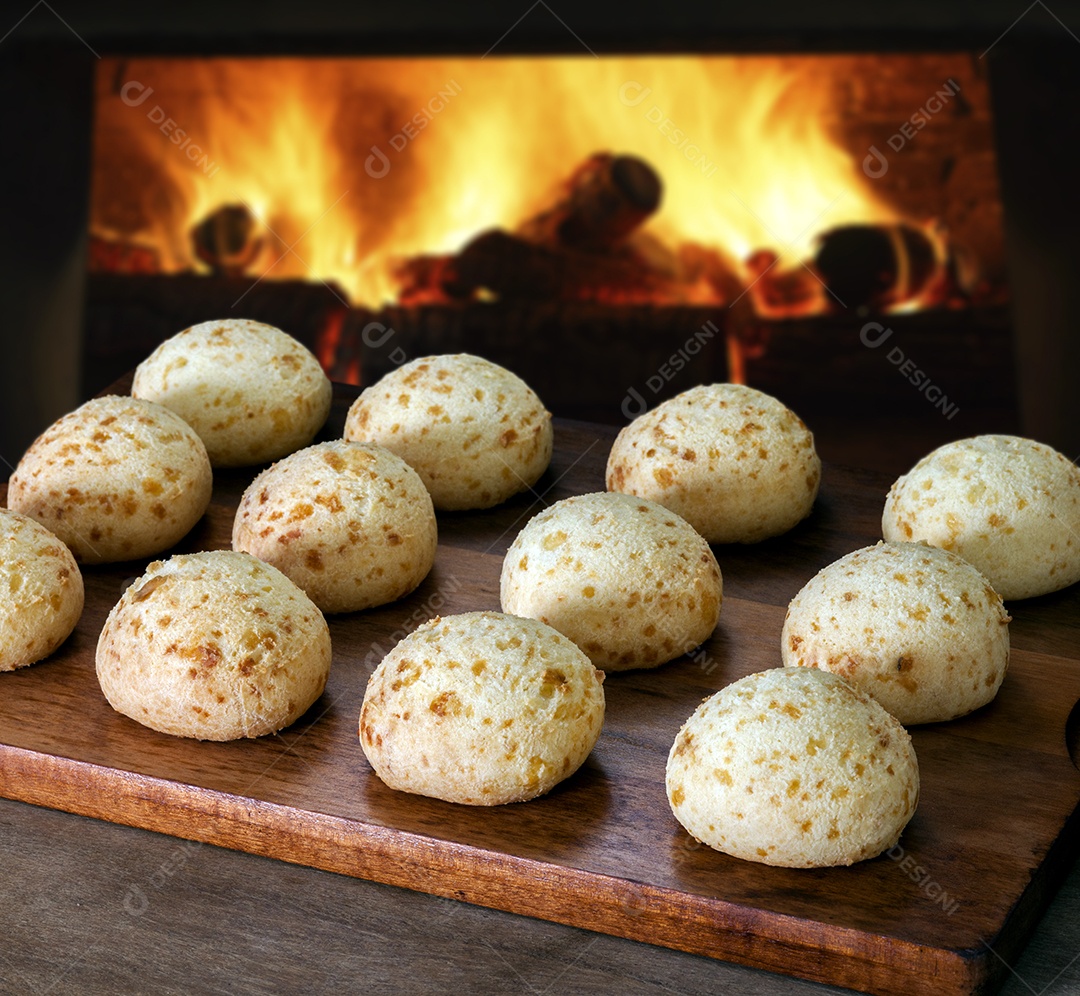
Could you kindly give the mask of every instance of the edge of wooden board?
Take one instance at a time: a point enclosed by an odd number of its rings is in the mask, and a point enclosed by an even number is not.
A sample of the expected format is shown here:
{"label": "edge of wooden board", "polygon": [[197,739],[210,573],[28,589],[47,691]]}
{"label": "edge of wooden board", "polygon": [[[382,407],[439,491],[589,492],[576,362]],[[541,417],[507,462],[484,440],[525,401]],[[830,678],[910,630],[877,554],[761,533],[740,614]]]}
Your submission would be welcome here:
{"label": "edge of wooden board", "polygon": [[[7,745],[0,745],[0,795],[6,798],[484,906],[650,943],[826,984],[842,986],[882,996],[930,996],[992,992],[1008,970],[992,950],[947,950],[688,894],[573,868],[486,850],[376,824],[281,805]],[[1048,873],[1037,888],[1029,888],[1019,902],[1032,926],[1042,906],[1040,891],[1049,887]],[[1058,861],[1045,863],[1065,866],[1064,845]]]}

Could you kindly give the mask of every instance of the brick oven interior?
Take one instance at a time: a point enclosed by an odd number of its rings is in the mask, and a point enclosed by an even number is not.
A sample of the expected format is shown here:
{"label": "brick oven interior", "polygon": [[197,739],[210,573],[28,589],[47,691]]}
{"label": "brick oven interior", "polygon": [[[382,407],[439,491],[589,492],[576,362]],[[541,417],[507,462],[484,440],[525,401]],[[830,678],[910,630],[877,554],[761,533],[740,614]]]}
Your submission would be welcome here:
{"label": "brick oven interior", "polygon": [[[616,423],[693,383],[739,375],[794,407],[815,428],[824,457],[838,461],[877,437],[883,468],[915,458],[930,445],[979,431],[1025,432],[1073,453],[1080,449],[1076,399],[1068,377],[1076,368],[1077,264],[1068,239],[1080,217],[1080,201],[1067,164],[1080,139],[1068,116],[1054,111],[1080,78],[1067,32],[1035,16],[995,42],[1005,8],[860,11],[857,23],[839,5],[827,6],[812,25],[797,5],[772,5],[767,12],[681,6],[659,24],[654,11],[627,9],[617,25],[599,6],[578,9],[570,26],[536,8],[503,39],[505,11],[481,5],[462,12],[420,3],[394,13],[309,6],[302,26],[283,14],[250,32],[238,9],[203,11],[197,3],[169,20],[100,7],[71,27],[34,15],[0,49],[0,73],[21,98],[4,108],[23,154],[4,163],[10,177],[0,272],[10,310],[2,331],[0,454],[10,461],[55,417],[109,384],[166,337],[191,323],[235,313],[277,324],[307,342],[335,378],[368,384],[406,356],[461,350],[484,354],[529,378],[556,415]],[[499,225],[494,242],[467,235],[462,252],[414,252],[394,299],[367,297],[320,274],[279,272],[262,280],[273,250],[247,269],[220,255],[246,222],[212,204],[173,232],[197,258],[177,263],[145,249],[145,215],[176,193],[126,133],[137,115],[144,133],[160,124],[146,110],[236,99],[213,73],[180,80],[185,65],[294,58],[324,62],[407,57],[480,65],[489,48],[492,58],[537,65],[546,57],[610,60],[632,57],[738,58],[831,65],[825,128],[905,226],[900,241],[936,225],[945,246],[931,296],[898,302],[859,282],[876,252],[896,268],[897,227],[870,218],[860,231],[824,226],[832,241],[777,262],[774,256],[719,276],[706,266],[694,292],[667,284],[650,297],[639,290],[654,277],[618,231],[616,292],[597,290],[590,267],[609,272],[594,243],[521,235],[521,224],[557,207],[587,160],[579,151],[564,157],[563,188]],[[373,112],[380,91],[370,83],[354,93],[357,128],[339,151],[353,166],[349,185],[376,182],[365,153],[399,137],[400,105]],[[654,100],[640,106],[645,128],[670,131],[680,123]],[[157,96],[141,103],[126,83],[153,77]],[[745,152],[733,138],[707,146],[712,159]],[[666,198],[679,186],[678,173],[656,168]],[[918,271],[920,245],[910,246],[902,268]],[[575,109],[565,101],[548,112],[570,119]],[[537,169],[537,187],[550,186],[554,174]],[[824,302],[801,307],[809,292]],[[581,102],[596,96],[582,83]]]}

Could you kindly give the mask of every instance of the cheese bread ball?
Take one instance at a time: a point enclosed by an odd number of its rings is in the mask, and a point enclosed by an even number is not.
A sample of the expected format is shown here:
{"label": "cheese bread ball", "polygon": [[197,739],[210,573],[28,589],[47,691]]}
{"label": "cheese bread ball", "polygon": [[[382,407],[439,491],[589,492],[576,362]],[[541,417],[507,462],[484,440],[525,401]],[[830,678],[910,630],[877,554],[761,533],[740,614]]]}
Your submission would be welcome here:
{"label": "cheese bread ball", "polygon": [[76,626],[84,607],[84,588],[81,574],[73,556],[63,542],[33,519],[7,509],[0,509],[0,655],[0,671],[10,671],[36,662],[52,654],[67,638]]}
{"label": "cheese bread ball", "polygon": [[57,535],[69,548],[80,563],[95,564],[148,557],[170,548],[188,533],[208,508],[212,487],[212,473],[206,450],[196,433],[177,414],[157,404],[128,397],[108,396],[92,400],[57,421],[30,446],[9,481],[8,506],[33,518]]}
{"label": "cheese bread ball", "polygon": [[415,469],[430,492],[436,509],[451,510],[489,508],[532,486],[548,466],[552,455],[553,435],[551,416],[533,390],[520,378],[497,364],[466,353],[419,358],[402,366],[365,390],[350,408],[345,429],[345,439],[374,442],[393,451]]}
{"label": "cheese bread ball", "polygon": [[119,712],[158,732],[203,740],[225,741],[277,732],[298,720],[320,696],[326,683],[331,661],[331,642],[325,618],[307,596],[281,572],[249,555],[224,550],[176,556],[165,562],[154,562],[125,592],[106,620],[96,651],[97,678],[107,701]]}
{"label": "cheese bread ball", "polygon": [[809,515],[819,488],[821,466],[810,431],[792,411],[770,395],[746,386],[724,383],[692,387],[637,418],[621,430],[608,456],[606,489],[652,499],[680,515],[711,543],[754,543],[785,532]]}
{"label": "cheese bread ball", "polygon": [[543,623],[492,612],[473,612],[429,620],[395,646],[375,669],[366,688],[359,724],[361,745],[377,776],[394,789],[471,805],[495,805],[534,799],[574,773],[587,757],[600,734],[604,715],[603,675],[573,643]]}
{"label": "cheese bread ball", "polygon": [[709,637],[718,622],[722,600],[722,573],[708,544],[684,519],[655,502],[617,493],[595,493],[563,499],[529,521],[510,547],[503,562],[500,591],[503,611],[540,620],[560,631],[585,651],[596,666],[615,671],[660,665],[693,649]]}
{"label": "cheese bread ball", "polygon": [[1006,435],[983,435],[951,442],[933,451],[893,484],[887,498],[881,524],[885,540],[919,540],[954,552],[973,564],[1007,602],[1054,592],[1080,580],[1080,468],[1054,449],[1029,439]]}
{"label": "cheese bread ball", "polygon": [[882,543],[847,554],[815,575],[790,602],[782,634],[783,664],[816,667],[836,673],[876,699],[904,725],[947,721],[967,714],[993,700],[1004,678],[1009,660],[1009,617],[999,596],[975,568],[955,554],[919,543]]}
{"label": "cheese bread ball", "polygon": [[196,325],[163,342],[136,370],[131,394],[167,406],[191,425],[203,441],[214,467],[246,466],[278,459],[310,443],[329,415],[333,387],[314,355],[295,339],[273,326],[245,319],[224,319]]}
{"label": "cheese bread ball", "polygon": [[778,668],[746,676],[704,700],[676,736],[667,762],[666,785],[669,802],[676,818],[694,838],[726,854],[770,865],[807,868],[846,865],[876,856],[893,846],[916,810],[919,794],[919,770],[909,734],[882,706],[832,673],[806,668]]}
{"label": "cheese bread ball", "polygon": [[437,541],[437,525],[431,498],[419,477],[404,461],[383,447],[340,440],[316,445],[292,454],[261,473],[245,491],[234,520],[232,547],[272,564],[299,585],[323,612],[349,612],[384,604],[409,594],[426,576],[434,563]]}

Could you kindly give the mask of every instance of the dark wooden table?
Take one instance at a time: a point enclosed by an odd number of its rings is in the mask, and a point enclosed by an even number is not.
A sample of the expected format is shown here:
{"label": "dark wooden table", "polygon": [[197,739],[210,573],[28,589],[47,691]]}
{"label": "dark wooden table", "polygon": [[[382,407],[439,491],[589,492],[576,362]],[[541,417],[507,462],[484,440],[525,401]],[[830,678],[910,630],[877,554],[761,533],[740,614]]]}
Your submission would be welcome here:
{"label": "dark wooden table", "polygon": [[[0,992],[20,993],[385,992],[656,993],[748,992],[770,994],[844,991],[653,946],[215,847],[0,799]],[[1071,993],[1080,990],[1080,875],[1074,869],[1020,958],[1013,959],[1003,993]],[[580,467],[567,475],[566,488],[581,490]],[[452,538],[457,527],[451,519],[442,534]]]}
{"label": "dark wooden table", "polygon": [[[20,996],[115,994],[292,993],[415,993],[600,994],[743,994],[757,996],[821,996],[841,990],[656,947],[178,839],[0,799],[0,992]],[[1080,991],[1080,898],[1080,870],[1074,870],[1045,916],[1002,991],[1005,996],[1064,996]]]}

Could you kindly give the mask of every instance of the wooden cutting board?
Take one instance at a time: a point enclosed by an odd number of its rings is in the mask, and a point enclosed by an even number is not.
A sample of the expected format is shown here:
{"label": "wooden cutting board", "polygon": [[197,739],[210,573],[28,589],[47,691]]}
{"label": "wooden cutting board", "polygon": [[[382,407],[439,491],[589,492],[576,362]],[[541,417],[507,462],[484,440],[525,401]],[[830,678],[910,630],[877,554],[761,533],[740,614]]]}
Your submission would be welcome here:
{"label": "wooden cutting board", "polygon": [[[1080,587],[1011,606],[1013,655],[1009,672],[996,702],[964,720],[912,730],[922,774],[921,806],[892,854],[841,870],[785,870],[744,862],[696,845],[669,813],[663,782],[666,755],[677,730],[702,698],[745,674],[780,665],[779,639],[786,603],[819,568],[879,536],[880,513],[889,480],[828,466],[814,513],[791,534],[750,548],[718,547],[726,594],[719,627],[702,651],[653,671],[608,675],[605,731],[581,771],[541,800],[490,809],[465,807],[393,792],[372,775],[358,743],[357,720],[367,678],[383,651],[432,614],[497,608],[501,556],[527,518],[554,500],[603,488],[603,468],[614,431],[605,427],[557,422],[554,463],[534,490],[492,511],[442,514],[435,570],[412,597],[377,610],[330,619],[335,659],[326,692],[304,719],[278,736],[224,744],[194,742],[155,733],[110,710],[96,683],[93,651],[106,614],[145,562],[87,568],[85,613],[73,637],[48,661],[0,676],[0,795],[24,801],[830,983],[882,994],[949,994],[991,991],[1000,982],[1078,849],[1080,775],[1069,757],[1070,716],[1080,697]],[[234,508],[255,470],[218,472],[211,509],[177,551],[228,548]],[[339,388],[326,438],[340,433],[353,389]]]}

